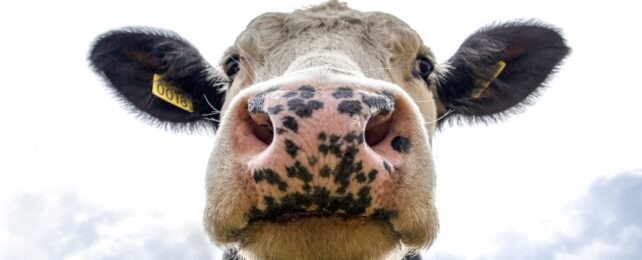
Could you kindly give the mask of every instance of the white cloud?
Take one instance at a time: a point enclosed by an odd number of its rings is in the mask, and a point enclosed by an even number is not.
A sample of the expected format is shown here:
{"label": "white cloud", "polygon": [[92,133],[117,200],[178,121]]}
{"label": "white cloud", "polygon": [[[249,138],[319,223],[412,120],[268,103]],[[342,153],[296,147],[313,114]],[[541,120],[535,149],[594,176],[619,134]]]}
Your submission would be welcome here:
{"label": "white cloud", "polygon": [[[199,223],[187,221],[175,216],[146,210],[118,209],[105,209],[85,202],[72,192],[0,193],[0,259],[221,259],[221,252],[211,245]],[[434,248],[429,251],[426,258],[443,260],[476,259],[546,259],[569,260],[604,259],[642,259],[642,221],[640,217],[642,201],[642,169],[608,178],[601,177],[595,180],[584,196],[565,209],[567,219],[558,219],[554,233],[547,237],[519,230],[507,230],[497,235],[495,252],[474,256],[463,252],[455,252]]]}
{"label": "white cloud", "polygon": [[[472,257],[476,259],[544,259],[569,260],[604,259],[642,259],[642,170],[622,174],[609,178],[600,177],[596,179],[583,197],[565,209],[565,219],[557,219],[556,231],[548,237],[536,237],[534,233],[509,230],[500,233],[495,241],[498,245],[496,251],[490,254]],[[436,251],[431,253],[429,259],[466,259],[466,257],[457,255],[461,252]]]}
{"label": "white cloud", "polygon": [[162,259],[214,259],[221,258],[220,252],[216,251],[207,238],[200,224],[181,221],[169,215],[155,213],[116,209],[112,210],[100,209],[78,199],[74,193],[64,192],[51,192],[49,193],[25,193],[14,195],[3,194],[3,199],[0,203],[4,210],[0,216],[0,259]]}

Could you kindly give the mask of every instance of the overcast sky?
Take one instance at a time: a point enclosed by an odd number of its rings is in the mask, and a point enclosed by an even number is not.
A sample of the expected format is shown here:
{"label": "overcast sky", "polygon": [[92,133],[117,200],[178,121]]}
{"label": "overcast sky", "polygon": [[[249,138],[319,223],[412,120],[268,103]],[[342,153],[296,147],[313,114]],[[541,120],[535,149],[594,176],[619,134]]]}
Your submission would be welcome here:
{"label": "overcast sky", "polygon": [[[99,1],[95,2],[27,1],[0,3],[0,73],[3,82],[0,109],[0,259],[220,259],[220,252],[210,245],[200,223],[204,201],[204,173],[214,137],[210,134],[190,135],[172,133],[141,123],[114,100],[99,78],[87,66],[86,55],[93,38],[105,31],[129,25],[143,25],[171,29],[193,43],[210,62],[214,64],[252,17],[266,11],[290,11],[318,1],[216,1]],[[591,1],[486,1],[350,1],[351,8],[391,12],[415,28],[441,61],[445,61],[472,31],[492,21],[534,17],[562,28],[573,51],[536,104],[498,124],[447,127],[436,136],[434,154],[438,172],[437,203],[442,225],[436,244],[423,255],[428,259],[642,259],[642,250],[642,101],[642,86],[638,64],[642,59],[639,8],[626,1],[595,2]]]}

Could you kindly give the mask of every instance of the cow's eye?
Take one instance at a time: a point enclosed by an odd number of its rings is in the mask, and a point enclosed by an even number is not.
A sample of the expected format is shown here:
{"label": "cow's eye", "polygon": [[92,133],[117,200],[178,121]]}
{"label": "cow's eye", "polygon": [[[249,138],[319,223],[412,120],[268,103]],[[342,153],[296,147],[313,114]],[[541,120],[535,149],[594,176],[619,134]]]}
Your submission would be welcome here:
{"label": "cow's eye", "polygon": [[425,57],[418,57],[415,61],[412,72],[415,76],[423,78],[427,78],[433,70],[433,66],[429,60]]}
{"label": "cow's eye", "polygon": [[226,74],[229,78],[233,78],[238,72],[240,69],[239,61],[239,57],[237,56],[233,56],[229,58],[228,59],[224,65],[224,70]]}

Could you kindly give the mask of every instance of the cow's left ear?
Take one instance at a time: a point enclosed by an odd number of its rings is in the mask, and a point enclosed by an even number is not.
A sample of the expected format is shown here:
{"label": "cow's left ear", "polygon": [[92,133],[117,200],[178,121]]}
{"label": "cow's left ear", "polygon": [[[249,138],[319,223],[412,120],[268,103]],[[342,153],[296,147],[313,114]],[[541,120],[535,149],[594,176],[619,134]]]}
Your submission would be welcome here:
{"label": "cow's left ear", "polygon": [[558,29],[538,22],[512,22],[492,25],[483,28],[467,38],[447,64],[448,70],[439,81],[437,92],[442,107],[441,116],[445,117],[469,119],[473,121],[495,119],[504,112],[511,108],[520,106],[533,95],[570,51]]}
{"label": "cow's left ear", "polygon": [[222,87],[226,80],[221,76],[207,63],[193,46],[173,32],[158,29],[138,27],[129,27],[106,33],[98,37],[89,55],[89,59],[96,72],[103,76],[117,95],[131,108],[145,119],[176,129],[192,129],[198,126],[204,126],[215,129],[218,125],[219,114],[225,93]]}

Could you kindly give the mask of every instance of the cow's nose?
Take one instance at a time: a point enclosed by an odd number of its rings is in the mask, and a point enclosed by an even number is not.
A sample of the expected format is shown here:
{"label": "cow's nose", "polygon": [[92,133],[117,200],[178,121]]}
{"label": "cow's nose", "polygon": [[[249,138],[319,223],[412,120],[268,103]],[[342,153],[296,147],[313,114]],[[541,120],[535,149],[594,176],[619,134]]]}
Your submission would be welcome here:
{"label": "cow's nose", "polygon": [[240,158],[247,163],[247,172],[251,177],[257,201],[249,217],[253,219],[272,219],[282,217],[293,217],[303,214],[342,214],[350,216],[369,216],[387,218],[392,214],[388,209],[390,193],[394,188],[394,165],[400,162],[403,155],[409,153],[412,141],[408,133],[404,135],[403,120],[407,120],[400,100],[391,92],[373,90],[367,87],[339,85],[333,86],[298,84],[296,85],[275,87],[250,96],[239,104],[239,109],[247,109],[245,119],[239,120],[232,138],[237,138],[237,145],[231,149],[233,158]]}
{"label": "cow's nose", "polygon": [[[332,89],[325,88],[318,90],[309,85],[301,85],[297,89],[276,91],[272,89],[257,95],[248,100],[248,114],[251,119],[248,123],[255,137],[267,145],[279,140],[298,139],[306,143],[310,141],[305,137],[311,133],[317,133],[322,140],[324,135],[351,134],[358,135],[356,140],[363,145],[375,145],[385,138],[389,125],[394,106],[395,97],[389,92],[376,93],[365,90],[357,90],[357,95],[354,88],[342,86]],[[348,135],[351,141],[353,136]],[[312,151],[303,151],[307,154]]]}

